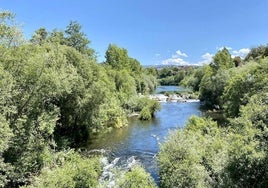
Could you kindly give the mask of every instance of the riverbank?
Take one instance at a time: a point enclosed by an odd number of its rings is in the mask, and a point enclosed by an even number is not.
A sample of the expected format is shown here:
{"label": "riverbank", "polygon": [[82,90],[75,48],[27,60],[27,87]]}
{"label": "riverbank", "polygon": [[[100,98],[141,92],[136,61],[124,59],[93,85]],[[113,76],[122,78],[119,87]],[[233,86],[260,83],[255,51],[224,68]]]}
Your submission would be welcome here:
{"label": "riverbank", "polygon": [[201,101],[192,95],[190,94],[152,94],[154,95],[150,95],[149,98],[160,102],[199,102]]}

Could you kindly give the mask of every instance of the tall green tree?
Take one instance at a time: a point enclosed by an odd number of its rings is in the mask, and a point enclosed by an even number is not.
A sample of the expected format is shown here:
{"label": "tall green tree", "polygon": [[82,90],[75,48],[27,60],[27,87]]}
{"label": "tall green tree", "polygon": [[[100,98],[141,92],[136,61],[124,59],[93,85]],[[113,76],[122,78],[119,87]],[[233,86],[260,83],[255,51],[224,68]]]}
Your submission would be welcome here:
{"label": "tall green tree", "polygon": [[48,34],[48,33],[45,28],[41,28],[37,30],[36,30],[31,39],[30,38],[30,42],[34,43],[35,44],[40,45],[44,43],[47,38]]}
{"label": "tall green tree", "polygon": [[120,70],[124,69],[129,70],[130,68],[129,58],[127,50],[123,48],[119,48],[117,45],[111,44],[108,47],[108,48],[105,55],[106,61],[105,63],[113,68],[113,69]]}
{"label": "tall green tree", "polygon": [[64,36],[64,32],[56,30],[57,29],[54,29],[47,38],[47,41],[55,44],[64,45],[66,44],[66,40]]}
{"label": "tall green tree", "polygon": [[80,52],[84,54],[86,54],[90,57],[92,57],[94,54],[94,50],[88,47],[88,46],[90,43],[91,42],[87,39],[86,34],[81,31],[82,26],[76,21],[71,21],[68,26],[67,26],[65,31],[66,45],[74,48]]}
{"label": "tall green tree", "polygon": [[268,45],[260,45],[260,46],[252,48],[248,54],[245,58],[245,61],[255,60],[259,60],[264,58],[268,56]]}
{"label": "tall green tree", "polygon": [[213,60],[210,65],[214,70],[214,71],[218,71],[220,69],[226,69],[224,70],[234,67],[234,63],[231,57],[231,55],[228,50],[228,49],[224,47],[223,49],[217,52],[213,58]]}

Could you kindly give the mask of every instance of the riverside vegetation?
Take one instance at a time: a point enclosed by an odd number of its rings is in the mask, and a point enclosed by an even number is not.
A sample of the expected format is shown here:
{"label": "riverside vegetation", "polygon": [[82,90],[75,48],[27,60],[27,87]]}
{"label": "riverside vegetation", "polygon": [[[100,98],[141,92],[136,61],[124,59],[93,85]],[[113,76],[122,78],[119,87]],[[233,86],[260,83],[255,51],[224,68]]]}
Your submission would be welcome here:
{"label": "riverside vegetation", "polygon": [[[100,156],[90,155],[78,150],[79,145],[95,134],[107,131],[113,128],[119,128],[127,125],[127,115],[136,112],[140,112],[140,119],[150,119],[155,111],[159,109],[159,104],[155,101],[141,97],[137,94],[147,94],[154,90],[157,84],[156,77],[158,72],[153,68],[143,69],[137,60],[128,56],[127,50],[111,43],[106,52],[106,61],[102,63],[97,63],[96,54],[93,49],[88,46],[90,42],[81,30],[81,26],[76,22],[71,22],[64,31],[55,30],[48,32],[44,27],[37,30],[29,41],[25,40],[20,29],[14,19],[14,14],[3,10],[0,14],[0,110],[0,187],[106,187],[98,181],[102,171]],[[174,131],[160,147],[160,151],[157,157],[160,173],[161,187],[265,187],[268,183],[268,131],[267,127],[268,119],[268,46],[261,46],[253,49],[245,59],[232,58],[227,49],[220,50],[214,57],[211,63],[195,69],[188,74],[177,80],[183,85],[191,88],[198,93],[200,99],[207,108],[221,110],[229,121],[224,124],[219,124],[208,117],[191,117],[183,130]],[[127,172],[118,171],[114,187],[157,187],[152,179],[141,166],[135,166]]]}
{"label": "riverside vegetation", "polygon": [[268,46],[260,46],[251,50],[247,57],[243,60],[237,57],[232,58],[230,54],[226,48],[219,51],[214,57],[212,62],[197,69],[190,75],[184,78],[181,82],[199,92],[199,97],[207,109],[221,110],[227,119],[227,123],[219,124],[208,117],[191,117],[183,130],[178,130],[171,133],[165,143],[161,144],[158,158],[158,162],[160,171],[161,187],[267,187],[268,183],[268,98]]}
{"label": "riverside vegetation", "polygon": [[[17,187],[21,186],[38,187],[96,187],[98,183],[98,178],[101,172],[101,163],[93,156],[84,156],[78,149],[82,142],[86,142],[92,135],[107,131],[113,128],[120,128],[127,125],[127,115],[133,112],[141,112],[140,119],[150,119],[155,111],[159,108],[159,103],[148,98],[141,98],[137,93],[148,94],[156,88],[156,78],[140,65],[137,60],[128,56],[127,50],[112,44],[108,47],[106,54],[106,61],[100,64],[96,61],[96,54],[93,49],[88,46],[90,42],[81,30],[81,26],[75,21],[70,22],[64,31],[55,30],[48,32],[44,27],[37,30],[29,41],[25,40],[19,27],[16,23],[13,13],[4,10],[0,14],[0,110],[0,187]],[[137,172],[144,172],[138,168],[126,174],[119,182],[123,185],[130,177],[143,176]],[[142,177],[134,182],[140,184],[144,181]]]}

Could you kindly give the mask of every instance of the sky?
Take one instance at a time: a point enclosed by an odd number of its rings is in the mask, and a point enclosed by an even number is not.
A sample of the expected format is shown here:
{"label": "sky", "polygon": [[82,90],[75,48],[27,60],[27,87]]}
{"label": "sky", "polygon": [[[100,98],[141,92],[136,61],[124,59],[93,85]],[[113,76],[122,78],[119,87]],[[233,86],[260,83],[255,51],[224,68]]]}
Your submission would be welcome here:
{"label": "sky", "polygon": [[264,0],[0,0],[0,10],[8,10],[16,14],[16,21],[22,25],[22,29],[25,35],[29,39],[36,30],[44,26],[49,31],[56,29],[64,31],[67,25],[72,21],[76,21],[82,26],[82,30],[91,42],[90,45],[97,53],[99,63],[105,60],[105,52],[110,44],[115,44],[128,50],[129,56],[138,59],[142,65],[151,65],[172,64],[181,65],[209,63],[216,52],[224,47],[228,48],[232,56],[238,56],[245,57],[250,48],[268,44],[268,1]]}

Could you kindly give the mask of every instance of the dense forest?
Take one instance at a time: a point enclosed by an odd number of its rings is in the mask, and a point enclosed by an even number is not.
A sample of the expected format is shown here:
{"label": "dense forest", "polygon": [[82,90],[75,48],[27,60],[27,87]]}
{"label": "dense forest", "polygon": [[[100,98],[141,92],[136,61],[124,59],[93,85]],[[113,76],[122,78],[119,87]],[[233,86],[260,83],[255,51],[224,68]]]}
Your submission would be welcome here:
{"label": "dense forest", "polygon": [[[100,160],[101,156],[89,154],[78,149],[85,142],[94,135],[127,126],[128,122],[128,116],[134,113],[138,113],[141,120],[147,120],[153,118],[154,113],[161,107],[159,103],[146,97],[150,92],[154,91],[158,83],[157,76],[161,84],[183,85],[190,88],[197,93],[206,111],[219,112],[225,119],[224,123],[218,122],[209,117],[191,117],[184,129],[177,130],[171,133],[164,143],[160,145],[160,151],[157,157],[160,174],[160,187],[265,187],[268,183],[268,55],[268,46],[260,46],[252,49],[246,58],[232,57],[226,48],[218,51],[211,63],[198,68],[180,69],[173,68],[158,70],[151,68],[146,69],[142,67],[139,61],[129,56],[127,50],[111,43],[107,49],[104,62],[98,64],[95,50],[90,47],[90,41],[82,31],[81,25],[75,21],[71,21],[63,31],[56,28],[51,31],[41,28],[35,31],[30,40],[26,40],[17,24],[13,13],[3,10],[0,14],[0,110],[0,187],[107,187],[98,181],[102,168]],[[115,187],[157,187],[148,173],[141,166],[137,165],[128,171],[116,171]]]}

